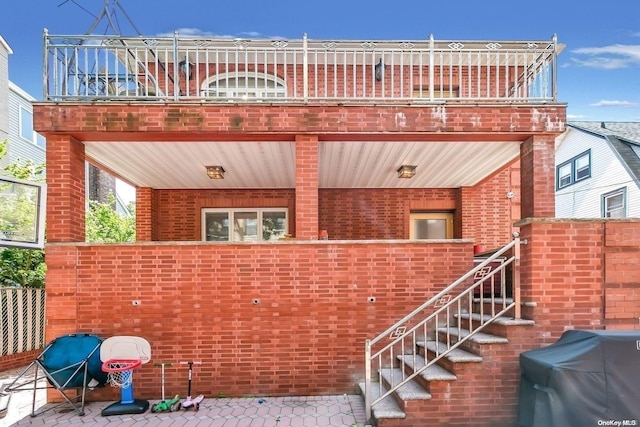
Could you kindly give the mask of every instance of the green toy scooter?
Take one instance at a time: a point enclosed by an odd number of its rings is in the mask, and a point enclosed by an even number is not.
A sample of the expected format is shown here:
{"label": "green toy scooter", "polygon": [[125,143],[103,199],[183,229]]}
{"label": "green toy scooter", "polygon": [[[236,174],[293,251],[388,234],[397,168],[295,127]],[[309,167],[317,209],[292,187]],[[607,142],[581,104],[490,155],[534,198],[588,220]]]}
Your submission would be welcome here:
{"label": "green toy scooter", "polygon": [[175,411],[180,409],[180,399],[179,395],[175,395],[173,399],[169,400],[165,400],[165,366],[171,366],[171,363],[163,363],[156,363],[155,366],[161,366],[162,376],[161,380],[162,388],[162,400],[151,407],[151,412],[170,412]]}

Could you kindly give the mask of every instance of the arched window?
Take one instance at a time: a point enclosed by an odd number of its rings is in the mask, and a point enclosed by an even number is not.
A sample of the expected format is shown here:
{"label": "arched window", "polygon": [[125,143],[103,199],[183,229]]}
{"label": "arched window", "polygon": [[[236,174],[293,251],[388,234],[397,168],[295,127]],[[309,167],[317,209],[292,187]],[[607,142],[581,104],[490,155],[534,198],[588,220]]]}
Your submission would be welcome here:
{"label": "arched window", "polygon": [[286,88],[284,80],[272,75],[264,73],[248,72],[238,72],[236,73],[225,73],[212,77],[203,83],[202,88],[202,96],[206,97],[219,98],[258,99],[269,98],[284,98],[286,95]]}

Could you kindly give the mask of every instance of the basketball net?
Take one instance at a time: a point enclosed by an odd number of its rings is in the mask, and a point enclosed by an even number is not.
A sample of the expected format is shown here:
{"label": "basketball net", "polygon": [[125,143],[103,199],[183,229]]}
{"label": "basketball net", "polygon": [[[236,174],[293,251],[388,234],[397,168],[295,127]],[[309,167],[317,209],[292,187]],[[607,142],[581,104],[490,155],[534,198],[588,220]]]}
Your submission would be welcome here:
{"label": "basketball net", "polygon": [[142,364],[140,360],[109,360],[103,363],[102,370],[107,373],[107,382],[113,387],[117,387],[124,388],[128,387],[132,384],[133,376],[133,370]]}

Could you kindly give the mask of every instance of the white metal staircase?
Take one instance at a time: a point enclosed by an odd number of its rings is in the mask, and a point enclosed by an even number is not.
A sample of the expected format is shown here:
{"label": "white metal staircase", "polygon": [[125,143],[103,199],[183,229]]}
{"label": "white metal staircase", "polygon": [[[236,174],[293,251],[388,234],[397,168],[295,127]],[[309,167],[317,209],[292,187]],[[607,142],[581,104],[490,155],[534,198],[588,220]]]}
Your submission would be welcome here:
{"label": "white metal staircase", "polygon": [[[532,325],[533,321],[521,320],[518,264],[521,242],[516,232],[513,241],[498,250],[490,256],[477,261],[478,265],[401,320],[373,339],[365,341],[365,382],[359,385],[364,396],[367,421],[371,423],[386,419],[406,418],[404,407],[409,401],[432,399],[429,383],[456,381],[454,364],[479,363],[483,361],[481,346],[500,346],[508,343],[508,338],[482,331],[490,325]],[[508,284],[507,271],[511,280]]]}

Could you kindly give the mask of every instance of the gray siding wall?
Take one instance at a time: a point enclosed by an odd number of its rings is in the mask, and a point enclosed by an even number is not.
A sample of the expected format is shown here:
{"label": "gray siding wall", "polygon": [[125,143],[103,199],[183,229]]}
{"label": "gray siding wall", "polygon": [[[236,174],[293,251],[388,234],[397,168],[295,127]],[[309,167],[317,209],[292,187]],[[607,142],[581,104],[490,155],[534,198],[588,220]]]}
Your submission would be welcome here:
{"label": "gray siding wall", "polygon": [[45,152],[44,148],[37,146],[34,141],[30,141],[24,138],[20,134],[20,110],[23,108],[32,114],[33,112],[33,107],[31,103],[34,99],[14,85],[10,85],[9,90],[9,112],[8,116],[9,120],[9,150],[8,161],[13,163],[19,160],[23,161],[29,159],[38,164],[45,162]]}

